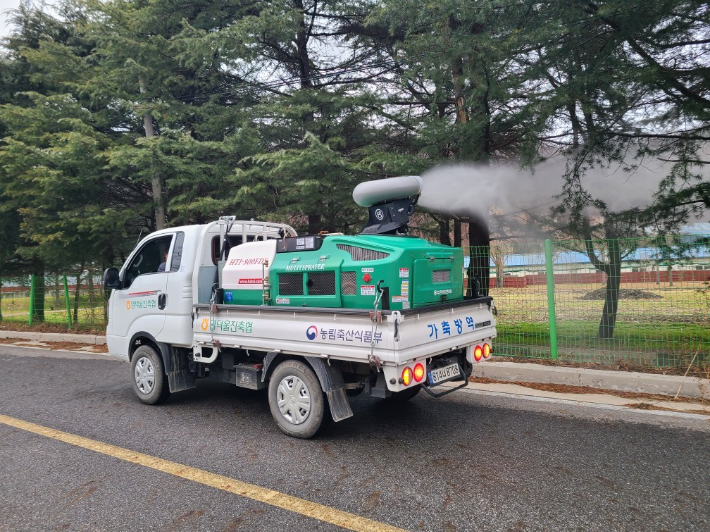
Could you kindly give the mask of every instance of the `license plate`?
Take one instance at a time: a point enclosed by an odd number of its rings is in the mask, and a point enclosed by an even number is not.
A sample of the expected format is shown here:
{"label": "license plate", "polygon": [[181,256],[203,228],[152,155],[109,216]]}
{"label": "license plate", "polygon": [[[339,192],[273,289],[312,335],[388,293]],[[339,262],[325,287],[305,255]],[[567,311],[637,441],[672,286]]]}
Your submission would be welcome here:
{"label": "license plate", "polygon": [[451,365],[434,369],[429,372],[429,377],[430,385],[436,385],[455,378],[460,376],[459,364],[453,364]]}

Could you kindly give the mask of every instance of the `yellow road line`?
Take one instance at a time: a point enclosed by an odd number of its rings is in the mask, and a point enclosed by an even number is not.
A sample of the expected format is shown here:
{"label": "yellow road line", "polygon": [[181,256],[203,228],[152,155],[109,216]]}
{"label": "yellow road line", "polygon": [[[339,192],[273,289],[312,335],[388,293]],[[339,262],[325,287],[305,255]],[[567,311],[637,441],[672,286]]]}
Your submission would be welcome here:
{"label": "yellow road line", "polygon": [[351,530],[383,532],[404,530],[395,527],[303,499],[220,475],[188,466],[75,435],[0,414],[0,423],[72,445],[90,450],[178,477],[189,480],[296,513]]}

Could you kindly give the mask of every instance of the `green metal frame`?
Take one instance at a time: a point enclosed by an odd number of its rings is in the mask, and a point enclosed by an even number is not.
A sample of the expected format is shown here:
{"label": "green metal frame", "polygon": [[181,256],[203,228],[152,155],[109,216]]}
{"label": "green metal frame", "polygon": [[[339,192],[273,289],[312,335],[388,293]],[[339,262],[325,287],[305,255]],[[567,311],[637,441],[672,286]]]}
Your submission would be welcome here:
{"label": "green metal frame", "polygon": [[33,273],[30,278],[30,291],[29,312],[28,323],[31,327],[33,325],[34,311],[35,285],[35,276]]}
{"label": "green metal frame", "polygon": [[549,239],[545,239],[545,254],[547,289],[548,312],[550,343],[550,358],[557,361],[558,355],[557,328],[557,324],[555,304],[555,294],[554,271],[552,256],[552,241]]}
{"label": "green metal frame", "polygon": [[63,283],[65,303],[66,310],[67,316],[67,322],[70,329],[72,326],[71,308],[69,296],[68,286],[66,274],[63,277]]}

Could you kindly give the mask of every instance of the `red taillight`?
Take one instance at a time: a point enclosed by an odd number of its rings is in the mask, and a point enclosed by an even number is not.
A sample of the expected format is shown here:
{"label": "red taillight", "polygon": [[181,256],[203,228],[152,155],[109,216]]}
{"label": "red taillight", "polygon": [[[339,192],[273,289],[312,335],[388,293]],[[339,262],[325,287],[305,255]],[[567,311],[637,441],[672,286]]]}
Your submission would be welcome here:
{"label": "red taillight", "polygon": [[483,356],[483,350],[481,346],[477,345],[474,350],[474,357],[477,362],[481,360]]}
{"label": "red taillight", "polygon": [[423,377],[424,379],[425,371],[424,367],[421,363],[417,363],[419,364],[416,364],[413,371],[413,375],[414,379],[417,383],[422,381]]}
{"label": "red taillight", "polygon": [[407,367],[403,370],[401,378],[401,383],[407,386],[412,383],[412,372],[411,368]]}
{"label": "red taillight", "polygon": [[488,358],[491,354],[491,348],[489,344],[485,343],[483,346],[483,356],[484,358]]}

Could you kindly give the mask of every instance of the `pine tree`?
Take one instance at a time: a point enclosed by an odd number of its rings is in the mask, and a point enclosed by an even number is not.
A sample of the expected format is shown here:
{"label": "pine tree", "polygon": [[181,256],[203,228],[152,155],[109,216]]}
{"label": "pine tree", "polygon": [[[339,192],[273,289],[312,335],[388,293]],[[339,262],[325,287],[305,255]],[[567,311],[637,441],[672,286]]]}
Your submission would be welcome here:
{"label": "pine tree", "polygon": [[[438,163],[466,162],[484,165],[521,156],[530,151],[530,138],[536,138],[537,126],[523,110],[524,104],[521,88],[524,81],[516,74],[515,59],[522,53],[516,34],[517,24],[525,14],[524,5],[507,2],[463,2],[452,0],[436,3],[387,0],[367,18],[373,33],[380,34],[383,26],[389,30],[389,41],[382,39],[398,74],[396,84],[381,93],[387,94],[382,105],[382,117],[409,139],[409,155],[418,161],[414,166],[431,167]],[[454,213],[468,217],[469,247],[484,250],[490,245],[489,219],[472,213]],[[480,281],[482,294],[488,293],[489,257],[486,252],[472,254],[471,267]],[[449,241],[449,219],[444,217],[440,219],[442,241]],[[454,219],[454,240],[461,234],[460,220]],[[388,156],[382,153],[379,160],[386,161]]]}
{"label": "pine tree", "polygon": [[[539,139],[547,149],[561,150],[571,158],[557,213],[567,215],[564,232],[587,241],[584,251],[597,269],[607,274],[606,298],[599,329],[599,338],[611,338],[614,332],[618,302],[621,261],[627,244],[635,241],[619,239],[640,234],[645,227],[675,231],[694,214],[710,208],[710,184],[701,177],[699,167],[708,163],[698,154],[702,142],[707,140],[710,87],[704,56],[708,51],[708,41],[701,35],[710,20],[706,3],[693,1],[628,1],[614,0],[565,2],[550,2],[546,9],[533,11],[524,26],[533,57],[524,62],[524,76],[536,90],[529,94],[528,113],[556,126]],[[674,161],[671,171],[663,181],[654,202],[628,211],[615,212],[583,187],[583,177],[590,168],[614,164],[630,172],[648,157]],[[590,242],[600,238],[609,259],[605,262],[599,259]],[[589,211],[598,213],[590,220]],[[619,178],[626,179],[623,170]]]}
{"label": "pine tree", "polygon": [[[238,55],[250,51],[242,57],[245,82],[254,101],[248,112],[256,152],[242,160],[233,180],[240,202],[251,206],[257,216],[290,216],[293,223],[308,232],[351,230],[363,221],[364,213],[356,209],[350,196],[356,183],[371,177],[373,172],[359,165],[365,149],[379,137],[369,124],[371,97],[361,94],[363,85],[371,80],[368,65],[377,63],[376,51],[349,47],[345,39],[349,33],[341,27],[340,3],[293,0],[260,3],[258,13],[240,20],[223,32],[243,47],[236,47],[236,54],[222,59],[228,64],[237,63]],[[262,74],[266,71],[272,73],[268,78]],[[335,50],[330,55],[323,50]]]}

